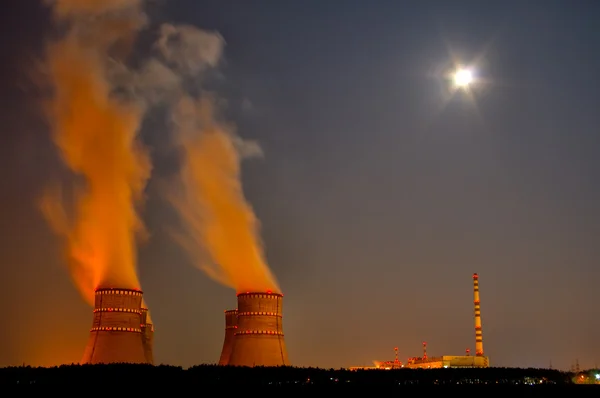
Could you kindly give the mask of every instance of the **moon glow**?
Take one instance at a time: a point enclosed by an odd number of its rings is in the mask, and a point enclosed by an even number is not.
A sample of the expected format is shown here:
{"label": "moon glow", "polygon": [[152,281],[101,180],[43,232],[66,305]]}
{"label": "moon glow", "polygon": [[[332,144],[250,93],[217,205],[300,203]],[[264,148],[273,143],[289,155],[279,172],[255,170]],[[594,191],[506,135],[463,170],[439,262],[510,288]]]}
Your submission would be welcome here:
{"label": "moon glow", "polygon": [[473,80],[473,75],[471,70],[467,69],[459,69],[454,73],[453,77],[454,85],[457,87],[461,88],[465,88],[469,86],[472,82]]}

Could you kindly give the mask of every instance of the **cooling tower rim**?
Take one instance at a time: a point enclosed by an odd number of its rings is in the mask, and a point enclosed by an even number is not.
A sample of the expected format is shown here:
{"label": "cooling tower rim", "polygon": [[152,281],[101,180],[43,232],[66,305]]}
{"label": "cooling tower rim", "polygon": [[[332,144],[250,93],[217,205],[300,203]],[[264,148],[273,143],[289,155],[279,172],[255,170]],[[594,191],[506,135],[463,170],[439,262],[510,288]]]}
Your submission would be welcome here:
{"label": "cooling tower rim", "polygon": [[239,293],[238,292],[237,297],[241,297],[250,296],[248,297],[267,295],[275,297],[283,297],[283,294],[279,293],[275,293],[270,291],[266,291],[264,292],[249,292]]}
{"label": "cooling tower rim", "polygon": [[[95,289],[95,294],[100,294],[110,292],[115,292],[115,294],[130,294],[128,293],[143,295],[143,291],[141,289],[123,288],[114,288],[110,287],[112,288],[99,288]],[[119,292],[123,292],[124,293],[119,293]]]}

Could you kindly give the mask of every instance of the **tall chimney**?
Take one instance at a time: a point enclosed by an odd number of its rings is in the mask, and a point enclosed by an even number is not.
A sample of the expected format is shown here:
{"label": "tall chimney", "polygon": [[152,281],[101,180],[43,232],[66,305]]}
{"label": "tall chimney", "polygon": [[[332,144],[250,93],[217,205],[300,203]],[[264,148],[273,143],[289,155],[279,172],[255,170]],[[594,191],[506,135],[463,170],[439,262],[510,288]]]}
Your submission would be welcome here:
{"label": "tall chimney", "polygon": [[95,290],[95,302],[93,323],[89,339],[81,362],[85,364],[114,363],[148,363],[145,356],[141,325],[141,305],[143,293],[139,290],[112,288],[103,288]]}
{"label": "tall chimney", "polygon": [[473,276],[474,290],[474,312],[475,334],[476,339],[475,342],[475,356],[484,356],[482,333],[482,326],[481,317],[480,302],[479,289],[478,274],[474,272]]}
{"label": "tall chimney", "polygon": [[423,342],[422,344],[423,348],[423,359],[426,360],[428,359],[427,354],[427,342]]}
{"label": "tall chimney", "polygon": [[288,356],[284,339],[282,324],[282,302],[283,294],[268,292],[253,292],[241,293],[237,295],[238,302],[237,327],[234,336],[234,344],[228,365],[237,366],[289,366]]}
{"label": "tall chimney", "polygon": [[220,358],[218,364],[224,366],[229,364],[230,357],[233,349],[235,332],[237,329],[237,319],[238,309],[232,310],[225,310],[225,336],[222,350]]}

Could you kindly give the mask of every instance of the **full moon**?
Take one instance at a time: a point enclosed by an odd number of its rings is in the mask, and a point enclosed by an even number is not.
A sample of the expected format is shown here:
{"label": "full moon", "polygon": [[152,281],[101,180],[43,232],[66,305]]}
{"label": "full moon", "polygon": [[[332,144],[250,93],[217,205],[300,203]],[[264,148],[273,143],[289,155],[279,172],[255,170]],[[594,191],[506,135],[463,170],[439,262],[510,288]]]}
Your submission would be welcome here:
{"label": "full moon", "polygon": [[473,80],[473,76],[471,70],[467,69],[459,69],[454,73],[454,77],[453,78],[455,86],[459,87],[464,88],[470,85]]}

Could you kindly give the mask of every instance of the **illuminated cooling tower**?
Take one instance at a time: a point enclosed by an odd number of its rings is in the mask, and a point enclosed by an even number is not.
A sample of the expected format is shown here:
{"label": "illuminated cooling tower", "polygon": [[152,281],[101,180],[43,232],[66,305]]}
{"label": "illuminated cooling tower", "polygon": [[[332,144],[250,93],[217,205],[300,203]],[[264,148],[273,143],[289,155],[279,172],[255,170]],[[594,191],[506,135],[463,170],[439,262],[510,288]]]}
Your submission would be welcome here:
{"label": "illuminated cooling tower", "polygon": [[93,324],[90,333],[90,337],[83,356],[82,363],[90,364],[109,363],[147,363],[144,350],[141,325],[141,305],[143,292],[137,290],[104,288],[95,290],[95,303]]}
{"label": "illuminated cooling tower", "polygon": [[141,321],[142,339],[146,362],[150,364],[154,364],[153,355],[153,344],[154,328],[153,324],[149,320],[148,313],[148,309],[141,307]]}
{"label": "illuminated cooling tower", "polygon": [[233,348],[235,331],[237,330],[237,317],[238,309],[234,310],[229,310],[225,311],[225,337],[221,354],[218,365],[228,365]]}
{"label": "illuminated cooling tower", "polygon": [[228,365],[237,366],[279,366],[290,365],[285,344],[282,323],[282,304],[283,294],[268,293],[244,293],[238,294],[237,328],[234,334],[234,344]]}

